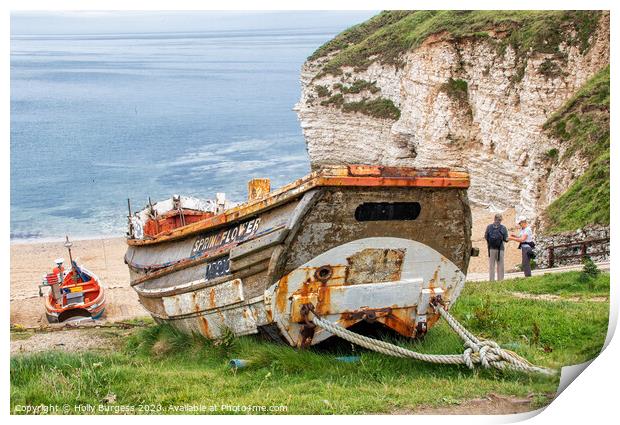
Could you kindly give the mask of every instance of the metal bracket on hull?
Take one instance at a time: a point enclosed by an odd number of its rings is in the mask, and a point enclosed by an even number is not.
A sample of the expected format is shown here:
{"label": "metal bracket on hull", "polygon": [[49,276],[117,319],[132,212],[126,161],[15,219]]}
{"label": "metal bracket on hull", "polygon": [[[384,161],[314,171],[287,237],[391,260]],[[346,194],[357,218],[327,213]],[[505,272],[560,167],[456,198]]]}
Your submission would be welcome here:
{"label": "metal bracket on hull", "polygon": [[[453,263],[433,249],[419,242],[400,238],[378,237],[357,240],[331,249],[284,276],[265,292],[265,301],[268,317],[276,323],[282,334],[292,346],[303,346],[320,342],[331,336],[330,332],[320,329],[310,331],[307,324],[308,310],[303,306],[311,304],[318,314],[344,327],[349,327],[362,320],[381,323],[403,335],[411,337],[421,336],[437,319],[436,315],[427,309],[432,296],[441,295],[449,302],[455,300],[464,283],[465,276]],[[383,260],[381,264],[374,263],[379,258]]]}

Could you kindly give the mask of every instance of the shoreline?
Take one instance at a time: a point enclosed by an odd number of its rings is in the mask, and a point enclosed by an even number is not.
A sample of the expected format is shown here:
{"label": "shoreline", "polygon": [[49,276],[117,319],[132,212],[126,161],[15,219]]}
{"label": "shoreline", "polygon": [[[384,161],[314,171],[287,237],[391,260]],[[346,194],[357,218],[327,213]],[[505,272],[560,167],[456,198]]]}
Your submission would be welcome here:
{"label": "shoreline", "polygon": [[[25,238],[27,239],[20,238],[10,239],[10,246],[29,245],[37,244],[58,243],[65,243],[65,237],[43,237],[41,238]],[[125,239],[125,235],[120,235],[115,234],[111,235],[85,235],[73,236],[69,235],[69,237],[72,242],[87,241],[110,240],[111,239]]]}

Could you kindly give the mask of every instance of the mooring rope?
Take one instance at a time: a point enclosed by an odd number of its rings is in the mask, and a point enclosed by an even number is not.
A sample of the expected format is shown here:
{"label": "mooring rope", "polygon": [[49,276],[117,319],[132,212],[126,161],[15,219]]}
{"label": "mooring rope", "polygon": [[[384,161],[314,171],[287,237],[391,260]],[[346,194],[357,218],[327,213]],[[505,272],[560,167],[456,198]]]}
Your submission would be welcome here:
{"label": "mooring rope", "polygon": [[503,349],[495,342],[490,340],[480,340],[473,335],[446,310],[439,305],[430,304],[432,308],[443,317],[450,326],[461,338],[465,343],[466,348],[462,354],[426,354],[417,352],[383,341],[357,334],[347,329],[313,314],[312,322],[333,334],[352,343],[380,353],[397,357],[404,357],[437,364],[462,364],[472,369],[478,364],[487,369],[492,367],[502,370],[515,370],[528,373],[537,373],[547,375],[554,375],[557,371],[533,365],[525,359],[511,351]]}

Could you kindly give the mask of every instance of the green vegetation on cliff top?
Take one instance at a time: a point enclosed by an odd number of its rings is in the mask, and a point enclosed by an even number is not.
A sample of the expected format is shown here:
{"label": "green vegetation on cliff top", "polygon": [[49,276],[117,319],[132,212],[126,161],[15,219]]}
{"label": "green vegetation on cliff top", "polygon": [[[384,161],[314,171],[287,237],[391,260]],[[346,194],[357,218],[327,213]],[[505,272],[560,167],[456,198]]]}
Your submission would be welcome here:
{"label": "green vegetation on cliff top", "polygon": [[505,33],[498,44],[499,51],[503,53],[508,45],[515,50],[517,57],[522,59],[531,51],[555,54],[560,58],[559,45],[563,42],[578,46],[583,53],[589,48],[589,39],[597,26],[600,12],[596,11],[384,11],[365,22],[346,30],[322,46],[310,56],[308,60],[315,60],[333,54],[324,65],[321,73],[339,75],[343,66],[352,66],[358,70],[365,69],[375,61],[400,66],[403,53],[419,46],[431,35],[445,32],[454,38],[480,37],[489,38],[489,30],[497,33]]}
{"label": "green vegetation on cliff top", "polygon": [[559,162],[577,153],[583,156],[589,163],[589,168],[570,186],[568,190],[549,206],[546,212],[549,225],[547,231],[552,233],[573,230],[593,223],[608,225],[610,221],[610,117],[609,113],[610,99],[610,82],[609,65],[593,77],[545,123],[544,128],[550,135],[562,141],[566,146],[566,150]]}

